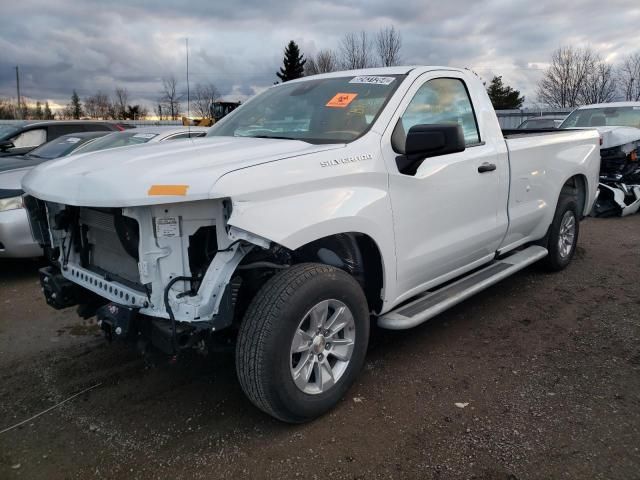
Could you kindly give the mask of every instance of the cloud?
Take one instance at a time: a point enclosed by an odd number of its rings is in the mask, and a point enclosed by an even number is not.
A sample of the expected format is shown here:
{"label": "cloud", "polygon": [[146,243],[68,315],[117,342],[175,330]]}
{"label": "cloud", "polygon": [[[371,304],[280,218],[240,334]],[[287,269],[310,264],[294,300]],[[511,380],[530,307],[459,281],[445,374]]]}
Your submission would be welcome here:
{"label": "cloud", "polygon": [[311,55],[324,48],[337,48],[341,37],[348,32],[364,30],[372,33],[392,23],[401,32],[403,41],[402,57],[406,64],[438,64],[471,68],[487,80],[494,74],[503,75],[504,81],[523,92],[529,100],[535,100],[535,86],[553,50],[561,45],[592,46],[608,61],[614,62],[640,47],[640,7],[636,0],[576,0],[562,4],[552,0],[526,1],[491,0],[483,2],[452,0],[446,2],[422,1],[355,0],[348,3],[335,0],[296,2],[281,0],[246,0],[242,2],[166,1],[86,0],[82,2],[67,0],[25,0],[4,6],[0,24],[0,96],[15,96],[15,65],[20,65],[23,95],[64,105],[75,88],[82,98],[99,90],[110,92],[118,85],[129,89],[131,100],[152,107],[157,102],[162,76],[175,75],[184,89],[186,65],[184,39],[190,38],[190,83],[213,82],[227,99],[243,99],[272,84],[282,60],[284,46],[291,38],[299,43],[304,54]]}

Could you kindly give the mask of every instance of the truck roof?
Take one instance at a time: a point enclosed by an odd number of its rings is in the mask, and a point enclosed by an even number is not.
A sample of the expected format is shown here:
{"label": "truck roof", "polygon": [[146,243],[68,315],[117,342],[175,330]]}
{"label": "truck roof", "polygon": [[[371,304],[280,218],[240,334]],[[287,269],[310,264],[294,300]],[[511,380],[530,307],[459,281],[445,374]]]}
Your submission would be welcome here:
{"label": "truck roof", "polygon": [[363,69],[339,71],[310,76],[290,81],[291,82],[295,82],[304,81],[310,78],[316,79],[337,77],[352,76],[404,75],[416,70],[420,73],[433,70],[446,70],[464,72],[464,69],[444,66],[432,66],[415,65],[411,66],[376,67]]}
{"label": "truck roof", "polygon": [[628,107],[640,107],[640,101],[622,101],[618,102],[612,102],[596,104],[586,105],[577,108],[577,110],[583,110],[599,108],[605,108]]}

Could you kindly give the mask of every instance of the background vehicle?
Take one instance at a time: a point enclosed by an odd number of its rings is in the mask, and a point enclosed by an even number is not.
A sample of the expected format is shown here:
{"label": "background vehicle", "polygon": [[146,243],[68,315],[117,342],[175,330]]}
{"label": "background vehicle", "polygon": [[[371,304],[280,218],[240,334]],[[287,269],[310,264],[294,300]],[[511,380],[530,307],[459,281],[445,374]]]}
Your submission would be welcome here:
{"label": "background vehicle", "polygon": [[123,129],[117,123],[97,121],[85,121],[78,120],[74,121],[24,121],[13,124],[4,124],[0,125],[0,156],[17,155],[22,155],[37,147],[62,135],[90,131],[119,131]]}
{"label": "background vehicle", "polygon": [[9,156],[0,158],[0,258],[17,257],[31,257],[43,255],[42,249],[33,238],[24,206],[22,196],[21,180],[32,168],[46,161],[65,156],[70,154],[79,147],[107,134],[107,130],[96,132],[85,132],[69,135],[64,135],[42,145],[21,156]]}
{"label": "background vehicle", "polygon": [[590,105],[578,108],[572,112],[562,124],[560,128],[576,128],[595,127],[600,132],[602,140],[600,181],[599,194],[593,210],[594,216],[624,216],[636,213],[640,210],[640,163],[637,159],[640,155],[640,102],[614,102],[614,103]]}
{"label": "background vehicle", "polygon": [[124,146],[128,146],[198,137],[205,135],[207,128],[148,127],[117,132],[91,132],[67,135],[39,147],[24,156],[0,158],[0,257],[28,257],[39,256],[44,253],[32,234],[22,200],[21,180],[32,168],[44,162],[65,156],[98,151]]}
{"label": "background vehicle", "polygon": [[502,133],[483,84],[472,72],[445,67],[391,67],[306,77],[269,88],[212,127],[206,139],[186,144],[123,149],[67,160],[62,168],[43,163],[22,181],[34,230],[47,232],[39,240],[58,252],[58,266],[40,270],[46,300],[55,309],[82,303],[82,315],[96,314],[108,338],[131,340],[144,350],[154,347],[174,356],[186,349],[208,350],[218,341],[236,340],[236,369],[242,389],[256,406],[283,421],[302,422],[321,415],[337,403],[355,379],[366,358],[371,314],[384,329],[411,328],[540,259],[551,271],[567,267],[575,251],[581,218],[589,212],[596,194],[599,165],[599,134],[594,130]]}
{"label": "background vehicle", "polygon": [[211,118],[215,121],[219,121],[242,104],[239,102],[230,102],[216,101],[211,106]]}
{"label": "background vehicle", "polygon": [[566,116],[555,116],[550,115],[546,116],[535,117],[529,118],[518,125],[517,129],[551,129],[558,128]]}
{"label": "background vehicle", "polygon": [[201,137],[207,134],[208,128],[204,127],[143,127],[110,134],[97,141],[78,149],[76,153],[85,153],[120,147],[133,146],[149,143],[153,143]]}

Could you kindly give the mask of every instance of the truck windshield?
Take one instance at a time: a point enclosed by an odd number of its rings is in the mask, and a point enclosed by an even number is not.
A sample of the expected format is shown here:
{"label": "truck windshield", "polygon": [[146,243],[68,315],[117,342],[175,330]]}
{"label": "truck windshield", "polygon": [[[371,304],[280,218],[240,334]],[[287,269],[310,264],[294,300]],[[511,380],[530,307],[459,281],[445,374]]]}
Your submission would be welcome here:
{"label": "truck windshield", "polygon": [[615,107],[611,107],[579,109],[572,112],[558,128],[592,127],[607,126],[624,126],[640,128],[640,106]]}
{"label": "truck windshield", "polygon": [[370,127],[402,80],[403,75],[387,75],[383,76],[354,76],[306,80],[301,82],[286,83],[269,89],[236,110],[212,127],[207,136],[229,136],[242,137],[294,139],[316,144],[325,143],[342,143],[349,142],[363,135]]}

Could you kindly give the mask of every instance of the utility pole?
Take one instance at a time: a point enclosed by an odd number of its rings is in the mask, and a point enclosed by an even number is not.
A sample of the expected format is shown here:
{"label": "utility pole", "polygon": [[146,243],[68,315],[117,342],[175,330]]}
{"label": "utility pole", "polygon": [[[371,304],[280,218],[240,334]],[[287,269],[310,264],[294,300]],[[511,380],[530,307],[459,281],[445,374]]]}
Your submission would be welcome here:
{"label": "utility pole", "polygon": [[19,71],[19,66],[15,66],[16,71],[16,75],[17,95],[17,108],[18,112],[17,113],[20,119],[22,117],[21,100],[20,90]]}

